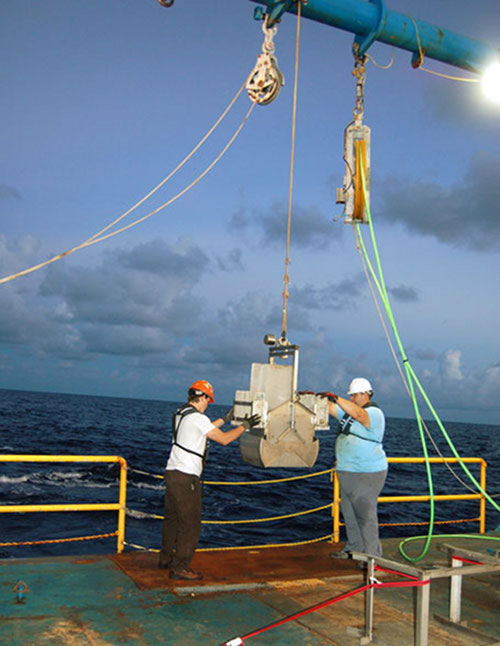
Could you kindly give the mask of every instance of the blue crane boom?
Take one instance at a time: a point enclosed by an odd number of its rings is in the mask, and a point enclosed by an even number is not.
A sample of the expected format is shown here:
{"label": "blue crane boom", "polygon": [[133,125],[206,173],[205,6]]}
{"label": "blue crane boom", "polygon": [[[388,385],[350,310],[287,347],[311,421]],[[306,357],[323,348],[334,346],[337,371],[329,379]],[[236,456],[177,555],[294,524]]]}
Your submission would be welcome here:
{"label": "blue crane boom", "polygon": [[[332,26],[355,34],[355,42],[359,47],[359,55],[363,54],[375,40],[412,52],[414,65],[418,67],[421,49],[425,56],[475,73],[480,73],[491,63],[500,59],[500,49],[407,15],[387,9],[384,0],[308,0],[302,3],[301,15],[306,18]],[[266,6],[269,24],[278,21],[285,12],[297,13],[297,0],[250,0]]]}

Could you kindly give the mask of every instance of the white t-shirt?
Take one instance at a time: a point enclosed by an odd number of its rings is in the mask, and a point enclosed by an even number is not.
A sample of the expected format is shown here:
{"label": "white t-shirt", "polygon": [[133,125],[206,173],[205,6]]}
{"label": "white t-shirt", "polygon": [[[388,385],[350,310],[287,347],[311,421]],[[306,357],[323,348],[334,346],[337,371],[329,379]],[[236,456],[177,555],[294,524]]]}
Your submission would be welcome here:
{"label": "white t-shirt", "polygon": [[215,427],[207,416],[198,412],[186,415],[179,424],[177,435],[177,442],[184,447],[199,454],[195,455],[183,449],[176,445],[173,446],[166,466],[166,470],[175,470],[194,475],[201,476],[203,466],[203,462],[200,456],[204,454],[207,440],[206,434]]}

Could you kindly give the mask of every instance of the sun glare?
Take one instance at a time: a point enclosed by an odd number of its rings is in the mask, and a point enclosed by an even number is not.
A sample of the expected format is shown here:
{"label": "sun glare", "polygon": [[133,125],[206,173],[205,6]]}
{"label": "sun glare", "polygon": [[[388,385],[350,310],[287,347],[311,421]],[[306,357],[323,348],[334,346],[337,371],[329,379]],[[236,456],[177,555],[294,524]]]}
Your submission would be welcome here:
{"label": "sun glare", "polygon": [[483,74],[481,84],[484,95],[491,101],[500,104],[500,62],[495,62],[488,67]]}

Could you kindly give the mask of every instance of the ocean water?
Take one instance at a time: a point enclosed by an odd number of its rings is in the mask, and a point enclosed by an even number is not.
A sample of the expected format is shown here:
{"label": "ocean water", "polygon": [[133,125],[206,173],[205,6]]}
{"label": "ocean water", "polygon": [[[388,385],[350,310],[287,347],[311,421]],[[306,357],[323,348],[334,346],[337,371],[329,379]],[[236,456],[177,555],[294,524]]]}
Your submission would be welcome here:
{"label": "ocean water", "polygon": [[[137,473],[133,469],[159,475],[163,473],[171,442],[170,420],[173,412],[182,402],[173,402],[0,390],[0,454],[118,455],[125,458],[131,470],[128,475],[127,498],[126,542],[149,548],[158,548],[161,540],[161,520],[141,517],[141,512],[161,515],[163,511],[163,480]],[[0,463],[0,505],[118,502],[118,465],[77,464]],[[245,486],[205,486],[203,519],[221,521],[273,517],[328,504],[332,499],[332,484],[328,475],[280,484]],[[97,534],[116,531],[117,512],[1,513],[0,542],[45,540]],[[214,547],[308,540],[332,532],[332,521],[329,510],[285,520],[241,525],[203,525],[200,547]],[[204,479],[208,481],[259,481],[298,475],[332,468],[335,432],[318,432],[320,440],[319,458],[312,469],[260,469],[242,462],[237,441],[226,447],[211,443]],[[487,462],[487,489],[490,496],[500,492],[500,426],[447,422],[446,429],[461,457],[483,457]],[[31,546],[0,546],[0,558],[67,554],[110,553],[116,550],[116,538],[89,541]],[[384,445],[388,456],[423,456],[422,447],[415,420],[388,418]],[[428,485],[424,465],[404,464],[390,467],[383,495],[428,494]],[[379,523],[429,521],[429,503],[379,504]],[[477,500],[436,503],[435,520],[474,518],[480,514]],[[432,469],[435,494],[469,493],[445,466],[435,465]],[[421,535],[427,531],[425,527],[381,527],[381,537]],[[478,532],[478,523],[465,522],[457,525],[436,525],[435,533]],[[441,452],[451,457],[451,451],[434,423],[428,426]],[[496,529],[500,523],[499,513],[487,503],[487,530]],[[214,419],[226,412],[228,406],[211,405],[207,412]],[[462,481],[472,486],[460,467],[456,464],[453,469]],[[479,466],[469,465],[471,472],[479,481]],[[430,456],[438,455],[428,442]]]}

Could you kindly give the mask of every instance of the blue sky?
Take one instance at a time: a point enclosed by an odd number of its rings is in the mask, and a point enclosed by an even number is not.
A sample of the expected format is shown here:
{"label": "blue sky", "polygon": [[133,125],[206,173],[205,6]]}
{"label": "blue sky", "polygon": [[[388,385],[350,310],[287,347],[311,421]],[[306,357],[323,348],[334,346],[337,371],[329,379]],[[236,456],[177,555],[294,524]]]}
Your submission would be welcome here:
{"label": "blue sky", "polygon": [[[275,37],[276,55],[287,82],[273,104],[256,107],[238,138],[214,169],[181,199],[140,225],[20,279],[0,285],[0,387],[20,389],[179,400],[194,378],[213,382],[218,403],[231,403],[235,389],[248,389],[251,362],[267,362],[264,333],[280,334],[285,251],[296,17],[286,15]],[[197,144],[231,100],[254,65],[263,41],[261,24],[253,20],[254,3],[243,0],[178,0],[167,10],[153,0],[50,0],[0,4],[1,106],[0,155],[0,270],[3,277],[31,266],[84,241],[119,216],[160,182]],[[500,108],[484,101],[478,84],[448,81],[410,68],[410,53],[395,49],[393,65],[387,71],[367,64],[365,123],[372,128],[372,215],[393,310],[409,357],[442,419],[500,423],[500,368],[498,291],[500,226]],[[299,386],[344,393],[352,376],[366,376],[373,382],[377,400],[389,415],[409,417],[413,412],[387,345],[364,275],[351,228],[342,223],[334,195],[344,176],[343,131],[352,117],[355,92],[350,34],[303,19],[301,31],[287,338],[301,347]],[[498,1],[388,0],[387,6],[499,47],[500,8]],[[244,93],[216,132],[180,172],[134,215],[142,216],[183,189],[217,156],[245,115],[251,103]],[[368,52],[382,65],[390,61],[391,48],[376,43]],[[426,67],[462,77],[467,73],[427,60]]]}

